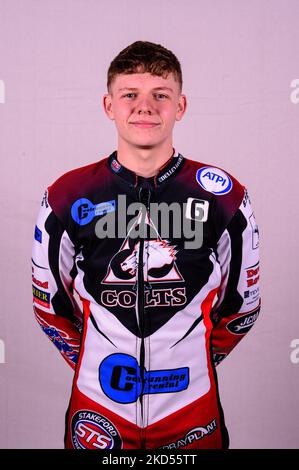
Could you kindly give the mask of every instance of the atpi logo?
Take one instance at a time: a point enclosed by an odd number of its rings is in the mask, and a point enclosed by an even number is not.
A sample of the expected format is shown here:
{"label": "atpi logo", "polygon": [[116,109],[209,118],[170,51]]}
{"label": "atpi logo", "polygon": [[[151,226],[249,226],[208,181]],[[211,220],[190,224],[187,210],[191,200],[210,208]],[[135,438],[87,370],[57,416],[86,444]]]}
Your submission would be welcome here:
{"label": "atpi logo", "polygon": [[196,175],[196,179],[198,183],[203,189],[216,195],[222,195],[226,194],[231,191],[233,184],[231,178],[223,171],[217,168],[211,167],[203,167],[197,171]]}
{"label": "atpi logo", "polygon": [[122,441],[119,432],[112,422],[102,415],[88,410],[81,410],[73,415],[71,426],[72,426],[72,441],[75,449],[92,449],[97,450],[122,449]]}

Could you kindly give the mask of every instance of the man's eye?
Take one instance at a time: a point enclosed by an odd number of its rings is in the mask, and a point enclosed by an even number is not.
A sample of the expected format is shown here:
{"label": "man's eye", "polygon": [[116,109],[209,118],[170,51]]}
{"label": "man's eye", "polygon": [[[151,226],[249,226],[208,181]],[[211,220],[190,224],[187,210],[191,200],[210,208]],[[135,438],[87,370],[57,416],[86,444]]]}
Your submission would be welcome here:
{"label": "man's eye", "polygon": [[125,95],[124,96],[124,97],[128,97],[130,95],[137,95],[134,93],[129,93]]}
{"label": "man's eye", "polygon": [[[158,93],[154,95],[157,97],[159,98],[157,99],[161,99],[164,100],[162,99],[167,98],[167,95],[162,94]],[[128,93],[122,96],[126,97],[130,97],[129,98],[133,96],[136,96],[136,93]]]}

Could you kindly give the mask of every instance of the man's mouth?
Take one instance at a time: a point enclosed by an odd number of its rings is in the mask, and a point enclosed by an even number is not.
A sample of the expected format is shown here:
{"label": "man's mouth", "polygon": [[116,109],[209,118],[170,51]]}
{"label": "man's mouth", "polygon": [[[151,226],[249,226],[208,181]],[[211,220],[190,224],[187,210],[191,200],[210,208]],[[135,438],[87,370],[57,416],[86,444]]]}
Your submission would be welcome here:
{"label": "man's mouth", "polygon": [[154,123],[149,121],[137,121],[135,122],[129,123],[137,127],[142,128],[151,128],[155,127],[159,125],[158,123]]}

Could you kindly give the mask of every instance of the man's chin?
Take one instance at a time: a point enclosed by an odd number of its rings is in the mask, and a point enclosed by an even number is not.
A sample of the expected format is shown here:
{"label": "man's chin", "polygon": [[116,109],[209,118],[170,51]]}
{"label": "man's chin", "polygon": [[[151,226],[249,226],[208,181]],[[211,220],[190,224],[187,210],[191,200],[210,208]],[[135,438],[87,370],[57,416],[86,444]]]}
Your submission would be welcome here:
{"label": "man's chin", "polygon": [[136,142],[129,142],[130,146],[131,146],[138,149],[153,149],[158,147],[159,146],[159,142],[152,142],[148,141],[142,142],[143,141],[138,142],[134,141]]}
{"label": "man's chin", "polygon": [[153,144],[138,144],[134,147],[141,149],[153,149],[157,147],[157,145]]}
{"label": "man's chin", "polygon": [[142,149],[146,150],[150,150],[157,149],[163,144],[164,140],[162,139],[155,139],[157,140],[151,139],[124,139],[126,143],[129,147],[142,150]]}

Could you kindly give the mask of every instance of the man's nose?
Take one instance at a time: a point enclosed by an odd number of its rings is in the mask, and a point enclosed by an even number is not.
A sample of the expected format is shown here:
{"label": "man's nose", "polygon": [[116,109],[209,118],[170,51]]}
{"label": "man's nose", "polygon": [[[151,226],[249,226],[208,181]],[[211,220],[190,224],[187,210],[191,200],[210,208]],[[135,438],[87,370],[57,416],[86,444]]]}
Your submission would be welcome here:
{"label": "man's nose", "polygon": [[150,98],[145,97],[141,98],[141,96],[137,104],[137,109],[138,113],[145,112],[151,113],[153,110],[153,106],[151,102]]}

